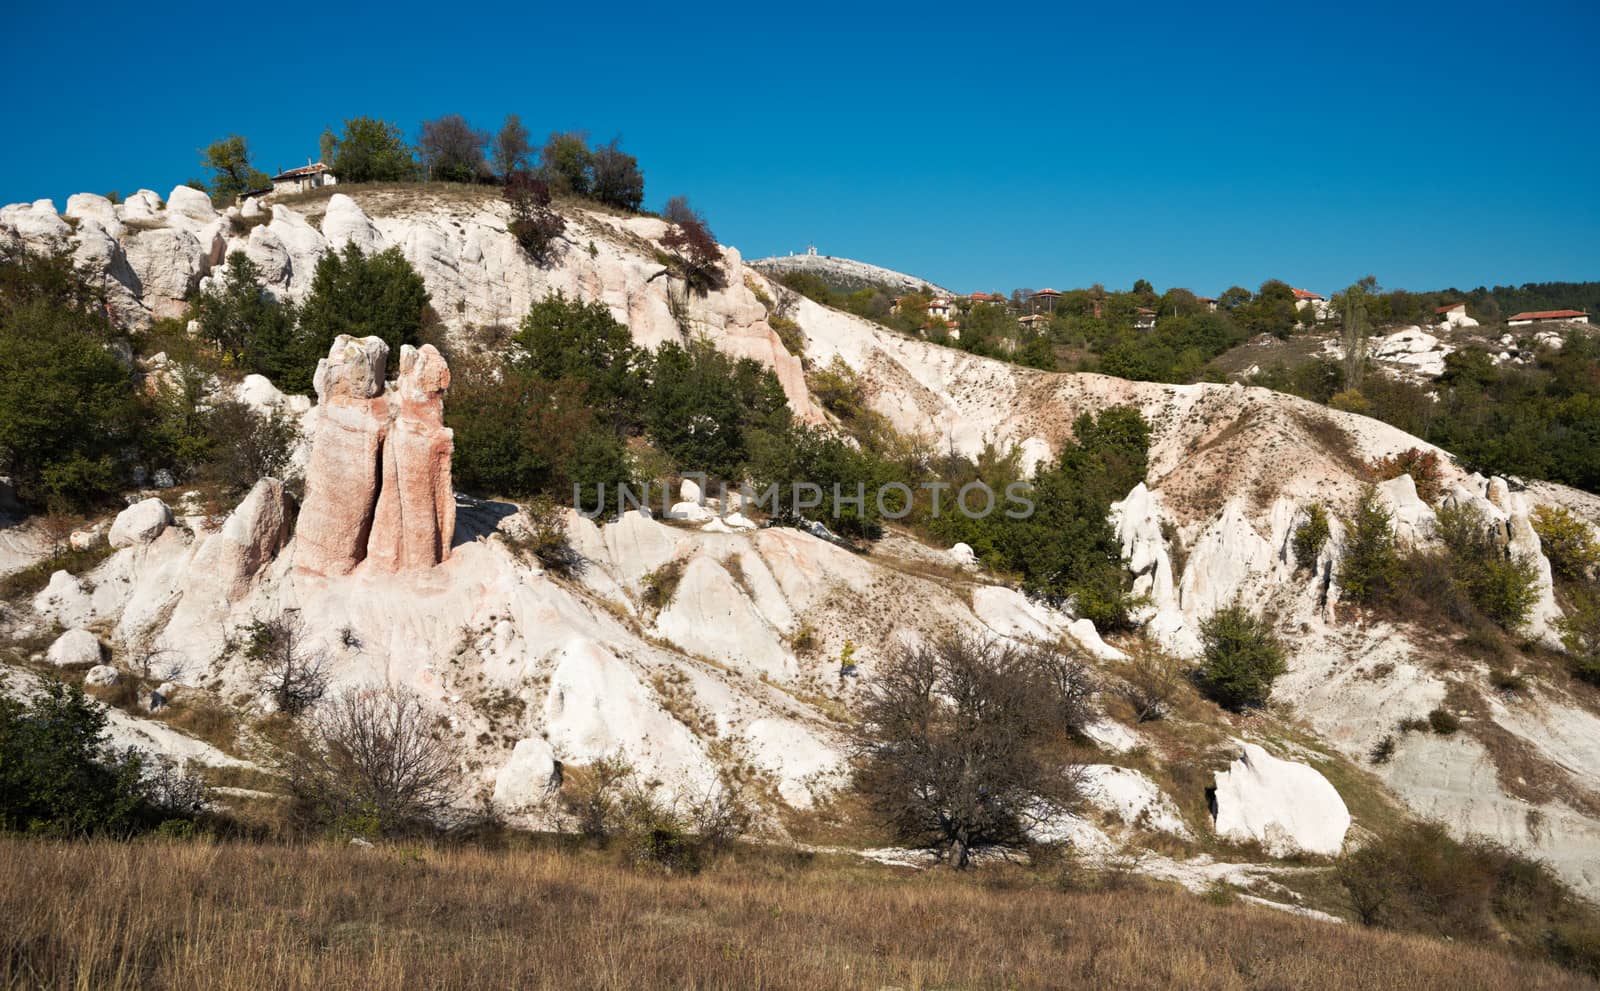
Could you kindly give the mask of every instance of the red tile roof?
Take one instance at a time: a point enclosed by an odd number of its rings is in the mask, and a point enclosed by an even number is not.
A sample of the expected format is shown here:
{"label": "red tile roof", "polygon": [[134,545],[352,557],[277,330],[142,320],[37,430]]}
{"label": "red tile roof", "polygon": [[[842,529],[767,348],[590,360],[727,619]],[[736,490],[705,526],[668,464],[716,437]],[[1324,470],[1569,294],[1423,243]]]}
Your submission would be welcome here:
{"label": "red tile roof", "polygon": [[1321,300],[1325,298],[1319,294],[1298,288],[1291,288],[1296,299],[1307,300]]}
{"label": "red tile roof", "polygon": [[1458,308],[1464,308],[1466,304],[1463,302],[1454,302],[1456,303],[1447,304],[1436,308],[1436,314],[1443,314]]}
{"label": "red tile roof", "polygon": [[1046,288],[1038,291],[1033,294],[1034,297],[1041,296],[1058,296],[1062,294],[1060,292],[1051,288]]}
{"label": "red tile roof", "polygon": [[1532,311],[1515,314],[1507,319],[1511,320],[1562,319],[1584,317],[1589,315],[1583,311],[1568,309],[1564,310],[1540,311]]}

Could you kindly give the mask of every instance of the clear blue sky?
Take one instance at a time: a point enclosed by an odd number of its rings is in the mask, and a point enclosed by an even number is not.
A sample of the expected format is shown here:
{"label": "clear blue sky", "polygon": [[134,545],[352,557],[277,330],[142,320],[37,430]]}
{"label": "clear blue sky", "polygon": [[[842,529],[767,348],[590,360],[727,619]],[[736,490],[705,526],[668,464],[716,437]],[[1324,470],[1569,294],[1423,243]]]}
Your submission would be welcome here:
{"label": "clear blue sky", "polygon": [[324,127],[363,113],[392,120],[413,134],[420,119],[456,111],[487,129],[515,110],[536,133],[580,127],[602,141],[619,134],[646,170],[648,206],[682,191],[747,258],[805,247],[907,270],[961,290],[1132,283],[1137,277],[1207,293],[1276,276],[1326,293],[1371,272],[1389,288],[1600,278],[1600,8],[1594,1],[1330,5],[1096,4],[1091,8],[859,3],[628,4],[406,5],[356,11],[314,6],[16,3],[3,14],[0,203],[144,187],[162,192],[200,172],[197,148],[233,131],[248,137],[258,168],[303,165]]}

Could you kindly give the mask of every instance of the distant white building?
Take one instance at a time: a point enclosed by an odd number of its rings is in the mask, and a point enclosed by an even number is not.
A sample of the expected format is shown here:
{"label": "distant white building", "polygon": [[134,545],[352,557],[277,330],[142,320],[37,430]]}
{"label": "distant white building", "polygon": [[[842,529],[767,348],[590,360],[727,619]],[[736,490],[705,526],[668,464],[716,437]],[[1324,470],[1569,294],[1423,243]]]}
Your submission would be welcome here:
{"label": "distant white building", "polygon": [[930,319],[937,318],[948,323],[954,321],[955,309],[953,302],[947,298],[940,297],[930,300],[926,312]]}
{"label": "distant white building", "polygon": [[271,177],[273,194],[283,194],[307,192],[317,188],[336,184],[336,178],[328,166],[320,162],[285,171]]}
{"label": "distant white building", "polygon": [[1467,315],[1465,302],[1456,302],[1436,308],[1436,317],[1439,322],[1451,327],[1477,327],[1479,322]]}
{"label": "distant white building", "polygon": [[1134,325],[1136,329],[1144,331],[1152,330],[1156,327],[1157,312],[1152,308],[1140,307],[1135,310],[1135,320]]}
{"label": "distant white building", "polygon": [[1508,319],[1508,325],[1513,327],[1535,325],[1549,323],[1566,323],[1589,324],[1589,315],[1582,311],[1567,309],[1568,310],[1531,311],[1515,314]]}

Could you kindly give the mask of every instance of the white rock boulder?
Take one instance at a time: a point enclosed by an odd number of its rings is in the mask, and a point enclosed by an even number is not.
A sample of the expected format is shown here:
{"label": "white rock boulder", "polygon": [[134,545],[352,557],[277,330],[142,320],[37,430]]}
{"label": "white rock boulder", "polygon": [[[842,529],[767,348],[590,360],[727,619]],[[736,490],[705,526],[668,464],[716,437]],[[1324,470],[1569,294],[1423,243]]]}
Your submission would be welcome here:
{"label": "white rock boulder", "polygon": [[493,793],[494,802],[509,811],[522,811],[539,806],[549,797],[560,781],[560,769],[551,746],[543,738],[532,737],[518,741],[514,748],[511,757],[496,775]]}
{"label": "white rock boulder", "polygon": [[62,634],[50,647],[47,652],[47,660],[55,666],[65,668],[92,667],[100,664],[102,657],[101,645],[97,637],[90,631],[83,629],[74,629]]}
{"label": "white rock boulder", "polygon": [[85,685],[91,687],[109,687],[117,684],[121,681],[120,673],[112,665],[98,664],[88,671],[84,680]]}
{"label": "white rock boulder", "polygon": [[151,542],[173,523],[174,517],[169,507],[160,498],[152,497],[128,507],[118,514],[110,530],[108,538],[111,547],[117,549]]}
{"label": "white rock boulder", "polygon": [[1215,774],[1216,833],[1222,838],[1241,842],[1258,841],[1272,856],[1289,856],[1301,852],[1335,857],[1341,850],[1352,819],[1340,795],[1321,773],[1305,764],[1277,759],[1255,744],[1245,743],[1240,757],[1226,771]]}
{"label": "white rock boulder", "polygon": [[948,556],[959,566],[966,568],[975,568],[978,564],[978,558],[972,547],[964,542],[958,542],[947,550]]}

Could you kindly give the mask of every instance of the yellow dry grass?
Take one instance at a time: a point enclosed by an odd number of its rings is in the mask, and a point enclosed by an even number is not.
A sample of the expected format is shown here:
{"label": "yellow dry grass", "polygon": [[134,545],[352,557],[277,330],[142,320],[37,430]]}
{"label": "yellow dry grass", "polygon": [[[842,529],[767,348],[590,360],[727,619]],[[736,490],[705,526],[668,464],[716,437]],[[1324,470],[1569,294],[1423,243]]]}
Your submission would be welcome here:
{"label": "yellow dry grass", "polygon": [[1223,906],[1165,891],[1066,892],[1003,868],[967,878],[942,871],[907,874],[794,855],[741,855],[693,878],[628,871],[599,854],[545,849],[504,850],[142,842],[55,843],[10,839],[0,845],[0,985],[9,988],[356,988],[745,989],[1146,988],[1235,989],[1385,988],[1397,991],[1592,987],[1578,976],[1483,949],[1312,921],[1241,905]]}

